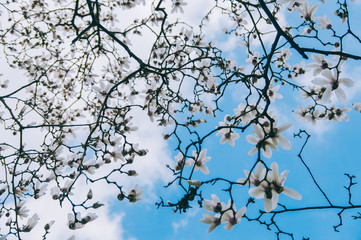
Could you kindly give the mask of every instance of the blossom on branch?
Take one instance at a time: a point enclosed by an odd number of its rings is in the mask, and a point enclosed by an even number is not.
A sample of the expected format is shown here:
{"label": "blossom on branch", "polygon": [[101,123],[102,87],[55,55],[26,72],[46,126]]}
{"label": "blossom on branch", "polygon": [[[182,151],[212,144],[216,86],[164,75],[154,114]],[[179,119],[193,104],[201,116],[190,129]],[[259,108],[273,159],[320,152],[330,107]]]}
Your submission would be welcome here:
{"label": "blossom on branch", "polygon": [[198,171],[200,169],[205,175],[209,174],[209,170],[207,166],[204,164],[207,162],[212,158],[210,157],[206,157],[207,149],[203,149],[198,155],[198,152],[194,150],[192,153],[193,157],[194,158],[187,160],[190,162],[186,164],[193,165],[194,165],[194,171]]}
{"label": "blossom on branch", "polygon": [[274,162],[271,165],[271,176],[268,172],[265,180],[261,182],[260,186],[249,189],[249,195],[254,197],[258,199],[264,198],[264,208],[266,212],[269,212],[276,208],[278,202],[279,194],[283,193],[292,198],[297,200],[301,200],[302,196],[298,192],[294,190],[284,186],[285,181],[287,177],[289,170],[284,170],[279,177],[278,163]]}
{"label": "blossom on branch", "polygon": [[347,87],[351,87],[355,84],[354,83],[351,79],[347,78],[339,78],[339,73],[337,69],[334,69],[333,74],[330,70],[326,69],[320,74],[322,74],[324,78],[316,78],[312,80],[312,83],[326,88],[325,92],[323,94],[322,99],[326,104],[330,99],[333,92],[336,96],[340,102],[345,103],[347,100],[347,96],[345,92],[341,87],[343,85]]}

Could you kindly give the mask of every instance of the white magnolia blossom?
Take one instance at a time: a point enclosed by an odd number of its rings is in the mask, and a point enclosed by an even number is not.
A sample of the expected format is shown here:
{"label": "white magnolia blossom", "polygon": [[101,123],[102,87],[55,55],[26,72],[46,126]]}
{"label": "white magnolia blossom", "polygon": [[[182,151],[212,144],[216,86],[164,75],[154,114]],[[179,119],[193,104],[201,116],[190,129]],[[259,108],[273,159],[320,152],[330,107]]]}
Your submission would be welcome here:
{"label": "white magnolia blossom", "polygon": [[[69,213],[68,216],[68,225],[69,229],[74,230],[79,229],[84,227],[84,225],[83,224],[79,222],[79,219],[77,222],[75,215],[71,213]],[[78,212],[77,215],[79,214]]]}
{"label": "white magnolia blossom", "polygon": [[255,115],[257,112],[254,107],[250,106],[246,106],[244,103],[240,103],[237,108],[233,109],[235,114],[235,118],[241,120],[243,126],[244,126],[250,122],[255,116]]}
{"label": "white magnolia blossom", "polygon": [[271,83],[267,92],[267,94],[271,102],[275,102],[275,100],[276,98],[281,99],[284,97],[280,94],[276,92],[279,90],[280,86],[281,85],[278,85],[274,87],[273,86]]}
{"label": "white magnolia blossom", "polygon": [[351,111],[351,108],[344,106],[340,109],[341,108],[336,108],[336,106],[333,106],[331,109],[332,113],[329,114],[329,120],[333,120],[337,122],[341,122],[343,118],[344,121],[349,121],[349,117],[346,113]]}
{"label": "white magnolia blossom", "polygon": [[322,29],[328,29],[332,28],[331,20],[326,16],[328,15],[324,15],[324,17],[320,18],[322,17],[318,17],[317,19],[319,22],[321,30]]}
{"label": "white magnolia blossom", "polygon": [[30,219],[29,217],[27,224],[22,227],[22,231],[26,232],[30,232],[35,226],[38,222],[39,218],[37,214],[34,214]]}
{"label": "white magnolia blossom", "polygon": [[205,175],[209,174],[209,170],[207,166],[204,164],[207,162],[212,158],[210,157],[206,157],[207,149],[203,149],[199,154],[194,150],[192,153],[194,159],[189,159],[187,164],[191,165],[195,165],[194,167],[194,171],[198,171],[200,169]]}
{"label": "white magnolia blossom", "polygon": [[277,2],[282,5],[285,4],[286,4],[287,8],[291,11],[297,10],[296,9],[296,8],[302,5],[306,0],[278,0]]}
{"label": "white magnolia blossom", "polygon": [[17,205],[16,212],[19,217],[22,218],[28,217],[28,214],[30,210],[26,208],[28,207],[24,206],[25,205],[25,201],[21,201],[17,203]]}
{"label": "white magnolia blossom", "polygon": [[316,111],[313,111],[309,113],[305,116],[305,120],[308,122],[310,122],[314,125],[316,124],[317,120],[321,119],[320,115],[321,115],[320,111],[318,110],[314,110]]}
{"label": "white magnolia blossom", "polygon": [[324,55],[316,54],[312,54],[311,57],[315,62],[307,65],[311,68],[313,68],[313,76],[315,76],[322,72],[324,70],[329,68],[330,66],[331,68],[330,63],[325,60],[325,56]]}
{"label": "white magnolia blossom", "polygon": [[284,170],[279,177],[278,163],[274,162],[271,165],[271,174],[267,173],[266,180],[261,182],[261,184],[257,187],[251,188],[249,191],[249,195],[254,197],[258,199],[264,198],[264,208],[266,212],[269,212],[276,208],[278,202],[279,194],[283,193],[290,197],[299,200],[303,198],[298,192],[294,190],[284,186],[285,181],[287,177],[289,170]]}
{"label": "white magnolia blossom", "polygon": [[171,13],[175,13],[173,12],[177,13],[179,11],[181,13],[185,12],[184,11],[182,7],[187,5],[188,4],[182,1],[184,0],[173,0],[172,3],[172,8],[173,6]]}
{"label": "white magnolia blossom", "polygon": [[247,184],[251,186],[259,186],[264,179],[265,179],[266,173],[266,169],[262,167],[262,163],[260,162],[258,162],[255,168],[255,169],[254,173],[251,172],[247,170],[244,170],[244,175],[245,173],[246,178],[240,178],[236,181],[239,183],[243,184]]}
{"label": "white magnolia blossom", "polygon": [[312,80],[312,83],[326,88],[325,92],[323,93],[322,100],[327,103],[330,99],[333,92],[336,96],[340,102],[345,103],[347,100],[347,96],[345,92],[341,87],[343,85],[347,87],[351,87],[355,84],[354,83],[351,79],[347,78],[340,78],[339,79],[337,70],[335,69],[333,73],[329,70],[327,69],[322,72],[322,74],[324,78],[316,78]]}
{"label": "white magnolia blossom", "polygon": [[213,194],[211,194],[212,200],[203,199],[203,208],[207,210],[208,211],[216,213],[220,213],[221,211],[226,209],[230,206],[230,202],[229,201],[228,205],[222,202],[220,202],[220,200],[217,195]]}
{"label": "white magnolia blossom", "polygon": [[278,150],[276,145],[269,138],[265,139],[265,134],[263,130],[259,125],[253,124],[253,129],[254,127],[253,133],[255,133],[255,135],[248,135],[246,136],[246,140],[250,143],[256,145],[247,154],[252,155],[260,150],[262,150],[263,155],[267,158],[271,158],[272,156],[272,150],[270,149]]}
{"label": "white magnolia blossom", "polygon": [[208,213],[204,213],[203,215],[203,219],[199,220],[202,222],[206,224],[209,224],[208,233],[212,232],[215,228],[221,224],[221,218],[220,214],[217,214],[214,216]]}
{"label": "white magnolia blossom", "polygon": [[247,208],[245,207],[242,208],[238,211],[236,211],[236,208],[234,204],[232,205],[232,209],[230,209],[223,213],[221,220],[222,223],[228,223],[224,226],[226,230],[230,230],[237,224],[241,221],[241,216],[242,218],[245,213]]}
{"label": "white magnolia blossom", "polygon": [[141,194],[144,192],[144,189],[138,189],[138,185],[135,185],[134,188],[129,189],[128,192],[128,198],[129,202],[134,203],[140,200],[142,200]]}
{"label": "white magnolia blossom", "polygon": [[319,4],[312,5],[314,4],[308,4],[307,0],[303,5],[297,8],[297,9],[301,15],[301,19],[302,18],[306,21],[312,21],[314,20],[314,16],[313,16],[317,9],[317,5]]}
{"label": "white magnolia blossom", "polygon": [[259,60],[259,57],[260,53],[256,51],[251,55],[251,53],[246,60],[247,63],[254,65],[254,66],[258,64]]}
{"label": "white magnolia blossom", "polygon": [[227,123],[231,117],[228,115],[227,114],[224,118],[224,122],[219,122],[219,126],[222,127],[227,127],[219,129],[216,135],[217,136],[222,136],[220,142],[221,144],[225,144],[227,141],[232,147],[235,146],[235,140],[236,140],[240,137],[238,133],[234,132],[234,130],[227,126],[231,126]]}
{"label": "white magnolia blossom", "polygon": [[182,170],[184,166],[190,166],[190,162],[189,161],[185,161],[184,156],[182,152],[179,152],[177,156],[174,157],[174,158],[176,161],[176,163],[174,167],[175,170],[178,171]]}
{"label": "white magnolia blossom", "polygon": [[[287,123],[277,127],[273,127],[273,131],[269,133],[269,134],[274,145],[277,146],[278,144],[281,145],[282,148],[286,150],[290,150],[291,148],[291,144],[289,140],[285,137],[279,134],[290,128],[292,125],[291,123]],[[276,122],[273,124],[276,125]]]}

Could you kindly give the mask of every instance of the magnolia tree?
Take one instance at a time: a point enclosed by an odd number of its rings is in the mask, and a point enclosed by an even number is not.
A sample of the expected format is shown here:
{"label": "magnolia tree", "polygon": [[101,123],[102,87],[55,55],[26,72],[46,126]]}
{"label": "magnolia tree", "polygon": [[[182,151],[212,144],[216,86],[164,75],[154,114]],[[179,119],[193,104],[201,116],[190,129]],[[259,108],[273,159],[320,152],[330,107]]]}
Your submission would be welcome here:
{"label": "magnolia tree", "polygon": [[[0,37],[2,50],[1,61],[4,68],[12,68],[25,75],[25,81],[0,76],[1,132],[0,147],[1,172],[0,177],[0,239],[24,239],[40,220],[38,214],[27,207],[27,202],[48,195],[61,205],[71,205],[67,226],[73,231],[98,218],[93,210],[103,206],[92,190],[93,185],[101,182],[118,192],[113,198],[134,203],[142,199],[143,187],[136,185],[128,190],[120,179],[121,175],[133,178],[139,174],[131,166],[153,150],[142,147],[142,141],[133,141],[132,136],[140,127],[133,123],[136,117],[146,116],[164,132],[164,139],[171,141],[174,148],[174,165],[165,165],[174,177],[166,186],[177,186],[183,197],[157,202],[157,207],[169,207],[175,212],[186,212],[189,208],[198,206],[204,208],[203,223],[209,225],[208,233],[221,225],[228,231],[241,221],[254,221],[275,232],[277,239],[285,235],[293,239],[293,234],[278,224],[275,217],[286,213],[311,210],[335,209],[338,222],[334,226],[335,232],[342,225],[345,211],[354,211],[353,219],[360,219],[360,206],[351,201],[355,175],[347,174],[346,186],[348,201],[336,206],[319,183],[303,158],[303,151],[310,136],[306,131],[293,129],[292,124],[283,121],[274,109],[282,99],[300,95],[306,100],[290,114],[295,114],[299,120],[316,124],[323,121],[347,122],[351,104],[348,100],[347,89],[354,86],[356,79],[348,78],[343,70],[347,63],[361,60],[361,54],[354,49],[360,48],[361,41],[353,27],[350,9],[354,3],[344,0],[339,0],[327,5],[322,1],[300,0],[244,0],[204,1],[209,9],[200,11],[192,18],[185,12],[191,2],[183,0],[118,0],[78,0],[74,1],[9,0],[0,2],[1,20]],[[304,206],[300,192],[285,183],[289,171],[278,167],[277,159],[272,159],[272,153],[279,149],[280,154],[291,149],[291,140],[285,137],[286,130],[305,141],[297,156],[307,174],[303,178],[310,178],[326,204],[321,206]],[[207,140],[218,137],[219,149],[228,144],[236,148],[243,137],[248,143],[248,159],[238,160],[252,163],[252,167],[242,171],[236,179],[217,176],[217,170],[206,166],[210,161],[225,161],[211,156],[207,150]],[[231,54],[215,41],[232,38],[237,40],[237,50]],[[235,87],[241,92],[237,105],[230,111],[227,98]],[[282,194],[294,199],[292,209],[277,201]],[[213,27],[209,19],[217,19],[222,33],[212,34]],[[49,238],[53,221],[45,224],[43,239]],[[361,112],[361,103],[353,103],[353,109]],[[225,190],[227,198],[217,196],[218,190]],[[235,200],[235,192],[244,188],[243,194]],[[314,77],[306,81],[304,77],[308,72]],[[202,194],[202,189],[207,189],[214,194]],[[230,164],[223,164],[222,168],[235,168]]]}

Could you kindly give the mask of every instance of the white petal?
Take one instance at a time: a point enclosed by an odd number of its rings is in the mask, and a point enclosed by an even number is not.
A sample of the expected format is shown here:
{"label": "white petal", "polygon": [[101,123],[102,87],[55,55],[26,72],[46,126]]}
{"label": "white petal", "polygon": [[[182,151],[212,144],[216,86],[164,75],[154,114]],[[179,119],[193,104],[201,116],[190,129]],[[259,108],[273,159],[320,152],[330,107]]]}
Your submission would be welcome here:
{"label": "white petal", "polygon": [[255,147],[251,149],[248,153],[248,155],[252,155],[258,152],[258,148]]}
{"label": "white petal", "polygon": [[339,82],[344,84],[344,85],[348,87],[353,87],[354,85],[354,83],[351,79],[347,78],[341,78],[340,77]]}
{"label": "white petal", "polygon": [[334,79],[335,77],[335,76],[329,69],[325,69],[322,73],[323,76],[330,80]]}
{"label": "white petal", "polygon": [[272,177],[275,182],[277,183],[281,182],[279,180],[279,171],[278,164],[276,162],[272,162],[271,166],[272,172]]}
{"label": "white petal", "polygon": [[273,194],[272,197],[272,210],[276,208],[278,203],[279,194],[277,193],[273,190],[272,193]]}
{"label": "white petal", "polygon": [[291,189],[287,187],[283,187],[283,189],[282,193],[286,194],[288,196],[297,200],[301,200],[302,199],[302,195],[295,190]]}
{"label": "white petal", "polygon": [[231,230],[234,226],[234,225],[229,223],[227,224],[226,224],[224,228],[227,230]]}
{"label": "white petal", "polygon": [[263,151],[264,158],[265,157],[269,159],[272,157],[272,150],[271,149],[267,144],[265,148]]}
{"label": "white petal", "polygon": [[272,209],[272,200],[267,198],[265,198],[264,201],[264,208],[266,212],[270,212]]}
{"label": "white petal", "polygon": [[325,92],[323,93],[322,100],[323,101],[326,103],[330,100],[331,96],[331,92],[330,88],[327,88]]}
{"label": "white petal", "polygon": [[328,84],[330,82],[326,79],[322,78],[316,78],[311,81],[311,82],[315,84],[320,86],[324,86]]}
{"label": "white petal", "polygon": [[262,187],[257,187],[249,189],[249,195],[256,198],[257,199],[265,198],[264,197],[264,191]]}
{"label": "white petal", "polygon": [[210,174],[209,173],[209,170],[207,166],[203,164],[199,167],[202,172],[206,175]]}
{"label": "white petal", "polygon": [[246,138],[247,141],[252,144],[256,145],[259,141],[259,139],[253,135],[247,135]]}
{"label": "white petal", "polygon": [[278,127],[278,132],[282,132],[288,129],[292,126],[292,123],[288,123],[286,124],[281,125],[283,126]]}
{"label": "white petal", "polygon": [[241,208],[236,214],[236,218],[241,218],[245,213],[247,209],[245,206]]}
{"label": "white petal", "polygon": [[290,150],[292,146],[291,145],[290,141],[285,137],[280,135],[278,138],[279,138],[279,141],[282,148],[286,150]]}
{"label": "white petal", "polygon": [[340,102],[345,103],[347,101],[347,97],[346,94],[342,88],[339,87],[335,90],[334,91],[335,93]]}

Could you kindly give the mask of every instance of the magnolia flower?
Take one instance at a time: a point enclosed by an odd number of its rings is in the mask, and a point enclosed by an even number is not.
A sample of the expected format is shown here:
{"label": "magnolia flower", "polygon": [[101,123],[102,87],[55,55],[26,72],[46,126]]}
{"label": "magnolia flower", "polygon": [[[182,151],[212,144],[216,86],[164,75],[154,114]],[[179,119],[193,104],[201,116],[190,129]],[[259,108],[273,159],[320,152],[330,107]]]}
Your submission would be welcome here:
{"label": "magnolia flower", "polygon": [[290,197],[299,200],[303,198],[298,192],[294,190],[284,186],[285,181],[287,177],[289,170],[283,171],[279,177],[278,163],[274,162],[271,165],[271,175],[267,174],[267,179],[261,182],[260,186],[249,189],[249,195],[254,197],[257,199],[264,198],[264,208],[266,212],[269,212],[276,208],[278,201],[279,193],[283,193]]}
{"label": "magnolia flower", "polygon": [[16,210],[17,215],[22,218],[27,217],[30,210],[25,207],[27,206],[24,206],[25,202],[26,201],[22,201],[18,202]]}
{"label": "magnolia flower", "polygon": [[195,151],[192,152],[194,159],[189,159],[187,164],[191,165],[191,164],[195,165],[194,170],[194,171],[198,171],[200,169],[205,175],[209,174],[209,170],[207,166],[204,164],[207,162],[212,158],[210,157],[206,157],[207,149],[203,149],[199,154]]}
{"label": "magnolia flower", "polygon": [[259,52],[255,51],[253,55],[249,55],[247,59],[246,58],[246,62],[255,66],[256,64],[257,66],[259,59],[258,61],[259,56]]}
{"label": "magnolia flower", "polygon": [[339,101],[343,103],[346,102],[347,98],[346,94],[342,88],[341,89],[341,85],[345,85],[347,87],[352,87],[354,84],[352,80],[348,78],[340,78],[339,79],[337,70],[335,69],[333,74],[330,70],[327,69],[322,72],[322,75],[326,78],[316,78],[312,80],[312,84],[313,83],[317,85],[326,87],[326,89],[324,93],[323,94],[322,99],[324,102],[328,102],[330,100],[332,92],[334,92]]}
{"label": "magnolia flower", "polygon": [[221,203],[217,195],[213,194],[211,194],[212,200],[213,201],[205,199],[203,201],[203,208],[211,212],[218,213],[227,208],[228,206],[224,203],[223,202]]}
{"label": "magnolia flower", "polygon": [[212,232],[215,228],[221,224],[220,214],[215,214],[217,215],[213,216],[212,215],[208,213],[204,213],[203,215],[203,219],[199,220],[202,222],[206,224],[209,224],[208,233]]}
{"label": "magnolia flower", "polygon": [[256,113],[255,109],[252,106],[248,107],[245,104],[241,103],[240,103],[237,108],[233,109],[235,114],[236,119],[240,119],[244,125],[248,124],[254,117]]}
{"label": "magnolia flower", "polygon": [[242,218],[245,213],[247,208],[245,207],[241,208],[240,210],[236,212],[236,209],[234,203],[232,206],[232,209],[227,210],[222,216],[221,221],[223,223],[227,222],[226,226],[225,224],[225,229],[227,230],[231,230],[234,226],[234,225],[239,223],[241,220],[241,216]]}
{"label": "magnolia flower", "polygon": [[277,2],[282,5],[285,4],[287,4],[287,8],[291,11],[293,11],[298,7],[302,5],[305,1],[306,0],[278,0]]}
{"label": "magnolia flower", "polygon": [[290,128],[293,125],[290,123],[286,124],[284,124],[278,127],[273,127],[273,132],[272,130],[269,134],[274,145],[277,146],[279,143],[284,150],[290,150],[291,148],[291,144],[288,139],[281,135],[279,134],[282,132]]}
{"label": "magnolia flower", "polygon": [[320,28],[323,29],[331,29],[332,27],[331,21],[327,16],[327,14],[326,16],[325,14],[323,18],[319,17],[317,18],[320,24]]}
{"label": "magnolia flower", "polygon": [[306,115],[305,119],[307,122],[311,122],[314,125],[317,123],[315,122],[321,118],[320,116],[322,114],[318,111],[320,110],[314,110],[316,111],[313,111]]}
{"label": "magnolia flower", "polygon": [[262,152],[265,158],[271,158],[272,154],[272,152],[271,148],[275,150],[277,150],[277,148],[275,144],[268,139],[265,139],[265,137],[263,129],[259,126],[255,124],[253,125],[254,129],[253,131],[256,135],[257,136],[252,135],[248,135],[246,136],[246,140],[250,143],[255,145],[255,147],[251,149],[248,153],[250,155],[252,155],[257,152],[261,149],[264,151]]}
{"label": "magnolia flower", "polygon": [[56,186],[54,186],[54,187],[50,189],[50,193],[52,197],[54,200],[59,199],[60,195],[60,189]]}
{"label": "magnolia flower", "polygon": [[34,198],[37,199],[42,196],[46,194],[45,193],[47,189],[47,184],[40,185],[40,183],[38,180],[35,185],[34,192]]}
{"label": "magnolia flower", "polygon": [[[83,227],[84,227],[84,225],[77,221],[76,222],[76,218],[74,214],[70,213],[68,215],[68,225],[69,229],[74,230],[79,229]],[[78,212],[77,215],[79,214]]]}
{"label": "magnolia flower", "polygon": [[173,8],[171,12],[171,13],[175,13],[173,12],[177,13],[179,9],[180,13],[183,13],[184,12],[182,6],[186,6],[188,4],[182,1],[184,0],[173,0]]}
{"label": "magnolia flower", "polygon": [[26,232],[30,232],[35,226],[37,223],[39,219],[38,215],[36,214],[35,214],[29,219],[28,220],[28,221],[26,225],[23,225],[23,227],[22,231]]}
{"label": "magnolia flower", "polygon": [[267,94],[271,102],[275,102],[275,100],[276,98],[281,99],[284,97],[280,94],[276,92],[279,90],[280,86],[281,85],[278,85],[275,87],[274,88],[272,84],[270,84],[268,91],[267,89]]}
{"label": "magnolia flower", "polygon": [[261,183],[265,178],[266,173],[266,169],[262,167],[262,163],[258,162],[255,168],[254,174],[249,172],[248,170],[244,170],[244,175],[245,173],[246,178],[240,178],[236,181],[239,183],[244,184],[248,184],[251,186],[259,186]]}
{"label": "magnolia flower", "polygon": [[178,171],[182,170],[184,166],[190,166],[190,162],[184,160],[184,156],[182,152],[179,152],[177,156],[176,156],[173,158],[177,161],[174,168],[175,168],[176,171]]}
{"label": "magnolia flower", "polygon": [[276,63],[277,67],[281,67],[285,62],[287,60],[288,60],[290,55],[292,54],[289,49],[281,49],[281,51],[276,53],[275,55],[276,57],[275,61],[277,61]]}
{"label": "magnolia flower", "polygon": [[317,5],[319,4],[312,5],[314,4],[310,4],[310,6],[307,1],[303,4],[303,8],[299,7],[297,9],[301,15],[301,19],[302,18],[306,21],[311,21],[315,18],[313,16],[316,10],[317,10]]}
{"label": "magnolia flower", "polygon": [[235,140],[236,140],[240,137],[238,133],[234,132],[235,131],[229,128],[224,128],[220,130],[218,130],[218,131],[216,135],[218,135],[216,136],[222,135],[220,142],[221,144],[225,144],[227,141],[233,148],[235,145]]}
{"label": "magnolia flower", "polygon": [[313,70],[313,76],[315,76],[322,72],[324,70],[329,68],[330,67],[329,63],[325,60],[324,55],[316,54],[312,54],[311,57],[315,62],[316,63],[311,63],[307,65],[311,68],[315,68]]}
{"label": "magnolia flower", "polygon": [[144,189],[138,189],[138,185],[135,185],[135,187],[131,189],[129,189],[128,198],[129,202],[134,203],[137,201],[142,200],[141,195],[144,191]]}
{"label": "magnolia flower", "polygon": [[345,121],[349,121],[349,116],[345,113],[351,111],[351,109],[345,106],[342,107],[342,109],[338,108],[337,109],[334,105],[331,109],[331,113],[329,115],[329,120],[333,120],[339,122],[341,122],[343,118]]}

